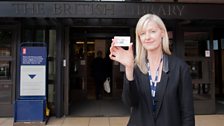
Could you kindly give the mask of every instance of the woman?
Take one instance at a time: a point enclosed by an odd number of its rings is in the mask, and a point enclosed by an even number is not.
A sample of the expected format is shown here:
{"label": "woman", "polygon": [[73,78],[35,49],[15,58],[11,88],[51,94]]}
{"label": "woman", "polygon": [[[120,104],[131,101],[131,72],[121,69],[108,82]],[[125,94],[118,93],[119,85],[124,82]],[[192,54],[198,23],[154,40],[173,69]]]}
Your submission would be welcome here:
{"label": "woman", "polygon": [[139,20],[136,27],[136,56],[134,59],[132,43],[130,45],[128,50],[124,50],[123,48],[114,46],[115,39],[111,40],[113,41],[110,48],[110,58],[115,61],[119,62],[125,66],[125,76],[122,97],[124,103],[131,107],[131,112],[130,119],[127,126],[195,126],[194,113],[192,91],[192,83],[190,75],[188,69],[188,65],[183,61],[176,57],[171,54],[169,47],[169,41],[167,31],[165,26],[162,20],[157,16],[153,14],[147,14],[142,17]]}

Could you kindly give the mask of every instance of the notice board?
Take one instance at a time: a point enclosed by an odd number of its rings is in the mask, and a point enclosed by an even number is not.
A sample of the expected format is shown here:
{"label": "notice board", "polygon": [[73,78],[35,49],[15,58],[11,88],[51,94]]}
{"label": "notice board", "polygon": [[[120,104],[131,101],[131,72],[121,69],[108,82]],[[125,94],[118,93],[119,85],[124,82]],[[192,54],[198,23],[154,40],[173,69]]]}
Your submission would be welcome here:
{"label": "notice board", "polygon": [[40,47],[36,46],[30,47],[22,46],[20,50],[21,50],[20,55],[20,96],[24,97],[25,96],[46,96],[46,64],[47,54],[46,47],[44,46]]}

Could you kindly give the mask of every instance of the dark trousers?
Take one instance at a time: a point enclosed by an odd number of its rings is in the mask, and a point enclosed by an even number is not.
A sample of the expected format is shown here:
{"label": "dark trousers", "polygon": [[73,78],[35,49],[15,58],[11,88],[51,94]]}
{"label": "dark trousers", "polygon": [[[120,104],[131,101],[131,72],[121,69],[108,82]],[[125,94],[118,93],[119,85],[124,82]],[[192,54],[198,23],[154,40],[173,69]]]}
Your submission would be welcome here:
{"label": "dark trousers", "polygon": [[96,88],[96,99],[100,99],[101,95],[102,97],[103,90],[103,86],[104,80],[100,79],[96,79],[95,82],[96,86],[95,90]]}

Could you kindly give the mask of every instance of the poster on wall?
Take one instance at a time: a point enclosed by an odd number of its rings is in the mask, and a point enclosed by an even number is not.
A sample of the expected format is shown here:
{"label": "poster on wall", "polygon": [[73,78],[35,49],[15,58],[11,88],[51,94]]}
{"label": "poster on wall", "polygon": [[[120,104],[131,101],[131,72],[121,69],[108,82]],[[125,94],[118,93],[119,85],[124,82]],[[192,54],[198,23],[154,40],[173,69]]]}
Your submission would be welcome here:
{"label": "poster on wall", "polygon": [[21,47],[20,60],[21,58],[20,69],[20,96],[45,96],[46,94],[46,59],[47,55],[46,51],[46,47]]}

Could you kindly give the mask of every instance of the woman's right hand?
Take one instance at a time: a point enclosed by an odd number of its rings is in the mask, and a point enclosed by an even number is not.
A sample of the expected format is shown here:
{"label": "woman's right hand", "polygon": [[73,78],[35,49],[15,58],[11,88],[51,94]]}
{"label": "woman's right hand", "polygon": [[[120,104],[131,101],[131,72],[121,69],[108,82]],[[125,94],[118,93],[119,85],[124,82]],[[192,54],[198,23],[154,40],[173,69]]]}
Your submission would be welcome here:
{"label": "woman's right hand", "polygon": [[127,79],[129,80],[133,80],[133,76],[134,62],[133,46],[133,43],[130,44],[128,50],[123,49],[123,48],[118,46],[114,46],[116,40],[114,39],[112,39],[112,41],[110,49],[110,53],[109,57],[113,60],[118,62],[125,66],[125,70]]}

